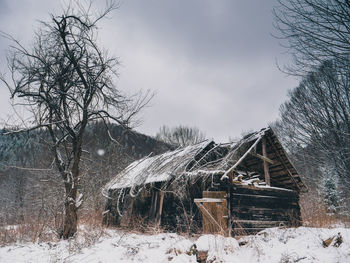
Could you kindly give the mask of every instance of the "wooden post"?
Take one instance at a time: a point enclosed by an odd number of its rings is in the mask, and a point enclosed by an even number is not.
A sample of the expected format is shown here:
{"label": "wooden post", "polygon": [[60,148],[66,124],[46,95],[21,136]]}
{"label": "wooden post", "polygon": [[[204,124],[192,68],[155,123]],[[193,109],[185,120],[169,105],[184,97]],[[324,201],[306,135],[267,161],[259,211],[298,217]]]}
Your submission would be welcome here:
{"label": "wooden post", "polygon": [[232,221],[231,204],[232,200],[233,186],[233,177],[234,172],[230,172],[232,173],[229,173],[229,181],[228,188],[229,186],[228,193],[229,196],[227,204],[228,214],[228,236],[231,237],[232,235]]}
{"label": "wooden post", "polygon": [[152,190],[152,198],[151,205],[149,213],[149,217],[150,221],[156,220],[155,219],[157,209],[157,205],[158,201],[159,190],[154,187]]}
{"label": "wooden post", "polygon": [[[263,160],[264,170],[265,179],[266,185],[270,186],[271,185],[270,182],[269,163],[265,160]],[[264,157],[268,158],[267,156],[266,141],[265,135],[262,139],[262,152]]]}
{"label": "wooden post", "polygon": [[159,199],[159,203],[157,207],[156,222],[157,225],[160,225],[161,221],[162,210],[164,197],[164,191],[161,191],[160,189],[160,195],[159,193],[160,198]]}
{"label": "wooden post", "polygon": [[124,198],[124,205],[122,213],[122,217],[120,222],[120,226],[125,227],[129,226],[131,222],[133,210],[134,198],[132,198],[128,193]]}

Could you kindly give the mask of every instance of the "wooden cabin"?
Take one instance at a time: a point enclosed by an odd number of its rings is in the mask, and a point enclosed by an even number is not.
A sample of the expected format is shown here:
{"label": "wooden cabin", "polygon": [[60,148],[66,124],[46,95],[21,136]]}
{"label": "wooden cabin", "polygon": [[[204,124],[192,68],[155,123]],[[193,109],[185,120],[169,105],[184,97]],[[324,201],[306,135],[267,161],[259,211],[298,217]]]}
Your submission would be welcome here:
{"label": "wooden cabin", "polygon": [[189,231],[209,233],[221,233],[225,235],[242,235],[254,233],[269,227],[284,226],[300,226],[302,222],[299,204],[299,194],[306,189],[297,171],[289,159],[282,146],[271,128],[266,128],[257,132],[251,133],[235,143],[217,144],[211,140],[154,156],[148,156],[132,163],[104,187],[103,193],[107,200],[104,220],[106,224],[125,226],[132,224],[153,223],[173,231]]}

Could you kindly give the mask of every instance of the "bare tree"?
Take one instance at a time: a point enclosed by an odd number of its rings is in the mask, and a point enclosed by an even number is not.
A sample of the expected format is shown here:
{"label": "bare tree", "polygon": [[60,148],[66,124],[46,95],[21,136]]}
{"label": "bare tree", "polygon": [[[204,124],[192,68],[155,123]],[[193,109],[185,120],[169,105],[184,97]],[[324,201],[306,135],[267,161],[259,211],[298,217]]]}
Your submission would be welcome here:
{"label": "bare tree", "polygon": [[[323,184],[329,188],[331,184],[326,180],[331,176],[333,182],[337,182],[336,177],[339,177],[340,186],[344,188],[344,193],[348,192],[349,187],[350,161],[350,89],[349,85],[350,70],[349,66],[350,58],[350,2],[338,0],[278,0],[279,6],[274,9],[275,25],[284,46],[294,59],[293,63],[285,68],[289,74],[301,76],[303,78],[298,87],[290,92],[288,101],[282,106],[280,111],[282,119],[278,125],[288,144],[304,173],[310,177],[306,179],[311,183],[313,189]],[[324,195],[328,195],[326,189],[321,189]]]}
{"label": "bare tree", "polygon": [[80,165],[83,152],[83,135],[89,122],[95,120],[102,119],[104,123],[111,121],[126,126],[139,110],[146,105],[150,98],[147,94],[133,97],[128,97],[122,94],[115,86],[113,81],[116,74],[117,59],[109,55],[97,46],[97,23],[115,9],[117,5],[110,1],[101,13],[93,12],[92,5],[84,6],[77,1],[66,8],[61,15],[51,15],[50,22],[41,22],[41,27],[35,34],[33,47],[27,48],[10,36],[3,33],[3,35],[13,41],[8,58],[8,64],[11,75],[11,82],[2,75],[1,79],[11,91],[12,98],[29,109],[33,120],[25,130],[46,129],[50,135],[50,143],[55,164],[61,176],[65,191],[65,218],[62,236],[66,239],[74,235],[77,229],[77,212],[82,200],[82,195],[78,193],[80,174]]}
{"label": "bare tree", "polygon": [[350,2],[342,0],[278,0],[279,6],[274,9],[275,21],[275,26],[280,33],[279,37],[287,41],[284,45],[294,57],[294,64],[286,68],[289,73],[303,75],[326,60],[337,60],[339,65],[345,66],[349,63],[350,47]]}
{"label": "bare tree", "polygon": [[346,73],[344,66],[340,69],[332,61],[326,61],[315,71],[310,73],[302,81],[299,86],[289,93],[289,100],[282,105],[280,110],[281,116],[281,126],[286,136],[291,140],[290,145],[298,145],[302,147],[313,147],[314,157],[318,158],[318,163],[327,167],[332,167],[340,177],[345,185],[349,185],[350,163],[350,87],[349,85],[350,67]]}
{"label": "bare tree", "polygon": [[194,144],[204,141],[206,139],[205,134],[195,127],[190,127],[182,126],[182,125],[172,128],[170,128],[164,125],[160,128],[158,133],[156,135],[156,139],[163,141],[168,144],[176,146],[180,146],[182,147]]}

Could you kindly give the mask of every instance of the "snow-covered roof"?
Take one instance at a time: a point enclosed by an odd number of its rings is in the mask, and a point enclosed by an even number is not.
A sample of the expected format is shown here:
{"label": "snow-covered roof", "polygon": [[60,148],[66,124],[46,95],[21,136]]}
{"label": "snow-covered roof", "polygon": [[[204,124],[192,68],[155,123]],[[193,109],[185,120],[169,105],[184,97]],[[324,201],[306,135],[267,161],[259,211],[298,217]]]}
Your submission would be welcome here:
{"label": "snow-covered roof", "polygon": [[285,153],[281,144],[270,127],[248,135],[236,143],[216,144],[212,141],[207,141],[194,145],[189,146],[155,156],[148,156],[136,161],[132,163],[105,186],[104,193],[107,194],[108,190],[132,187],[157,182],[167,181],[182,176],[222,175],[222,179],[231,171],[247,171],[262,175],[264,174],[261,157],[257,152],[261,152],[261,140],[264,136],[268,143],[268,156],[273,163],[270,167],[271,185],[296,190],[300,190],[305,187],[300,178],[296,170]]}
{"label": "snow-covered roof", "polygon": [[129,166],[120,173],[111,181],[106,185],[105,189],[114,189],[131,187],[135,185],[139,185],[170,180],[175,175],[184,173],[190,162],[195,160],[195,156],[213,142],[209,141],[205,141],[200,143],[182,148],[152,157],[147,156],[130,164]]}

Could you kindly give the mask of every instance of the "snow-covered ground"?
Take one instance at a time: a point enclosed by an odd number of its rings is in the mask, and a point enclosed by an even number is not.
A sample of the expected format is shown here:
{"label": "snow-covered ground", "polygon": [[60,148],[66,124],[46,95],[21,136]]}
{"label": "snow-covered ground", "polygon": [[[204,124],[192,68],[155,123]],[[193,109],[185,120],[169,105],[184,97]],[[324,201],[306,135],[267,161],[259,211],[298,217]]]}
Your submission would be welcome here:
{"label": "snow-covered ground", "polygon": [[[296,229],[282,229],[274,228],[265,230],[254,236],[248,236],[237,240],[233,238],[225,238],[221,236],[205,235],[195,238],[188,238],[172,233],[163,233],[151,235],[130,233],[110,229],[106,230],[104,235],[96,241],[90,242],[90,246],[86,247],[86,242],[82,243],[77,240],[31,244],[33,243],[11,245],[0,248],[0,262],[4,263],[27,262],[120,262],[166,262],[179,263],[196,262],[196,256],[190,253],[192,245],[196,244],[198,250],[208,250],[208,260],[212,259],[216,262],[229,262],[233,263],[256,262],[276,263],[299,262],[304,263],[308,262],[343,263],[350,262],[350,228],[331,228],[333,229],[300,227]],[[339,247],[333,246],[334,242],[328,247],[323,247],[322,242],[330,237],[337,236],[340,232],[343,242]]]}

